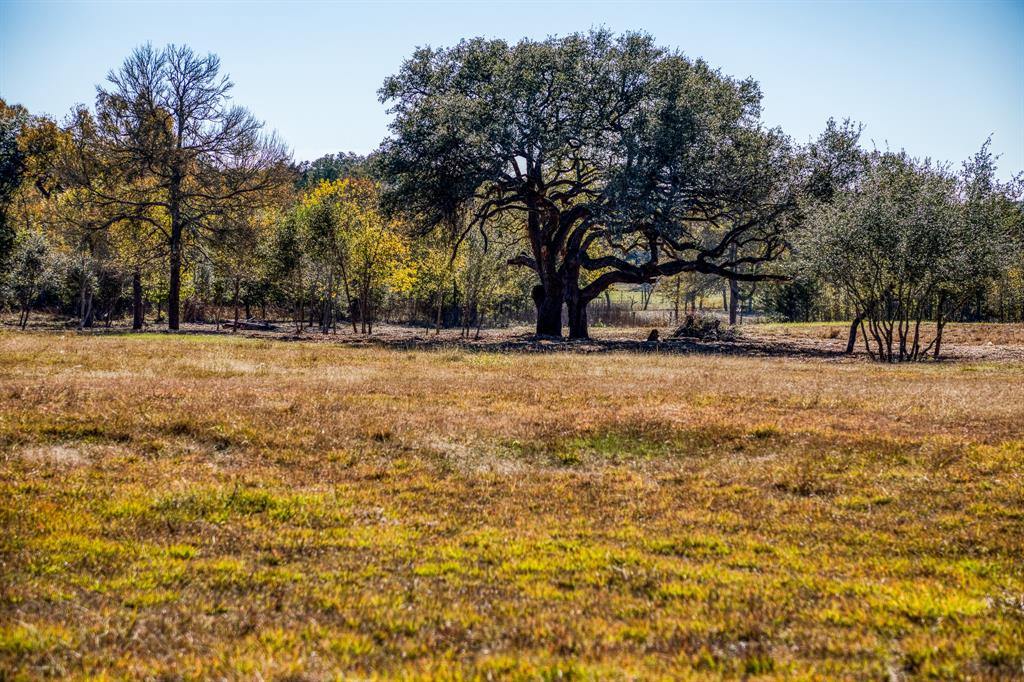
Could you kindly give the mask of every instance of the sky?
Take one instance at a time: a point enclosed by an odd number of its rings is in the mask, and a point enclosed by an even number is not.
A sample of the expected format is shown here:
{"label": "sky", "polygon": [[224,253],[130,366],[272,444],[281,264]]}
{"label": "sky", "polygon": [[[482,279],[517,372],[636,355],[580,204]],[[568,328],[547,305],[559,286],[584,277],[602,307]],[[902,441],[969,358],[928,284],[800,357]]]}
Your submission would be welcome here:
{"label": "sky", "polygon": [[61,119],[77,103],[93,104],[96,86],[139,44],[188,43],[195,51],[216,53],[235,84],[234,101],[250,109],[290,145],[297,161],[340,151],[371,152],[387,134],[388,115],[375,93],[417,46],[450,46],[467,37],[542,38],[604,26],[614,31],[641,30],[652,34],[659,44],[705,59],[728,75],[755,78],[762,84],[765,123],[780,126],[799,143],[815,137],[829,117],[853,119],[863,124],[866,145],[960,164],[991,135],[1003,178],[1024,170],[1024,0],[953,2],[531,2],[220,2],[27,2],[0,0],[0,97]]}

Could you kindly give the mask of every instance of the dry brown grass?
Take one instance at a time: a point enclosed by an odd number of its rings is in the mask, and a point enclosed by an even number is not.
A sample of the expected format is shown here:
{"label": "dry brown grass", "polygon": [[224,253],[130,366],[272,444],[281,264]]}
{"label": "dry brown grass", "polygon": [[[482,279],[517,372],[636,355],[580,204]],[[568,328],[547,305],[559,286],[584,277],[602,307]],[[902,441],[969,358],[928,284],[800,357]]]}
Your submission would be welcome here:
{"label": "dry brown grass", "polygon": [[0,574],[0,670],[13,676],[252,677],[592,678],[781,677],[1013,677],[1024,666],[1024,363],[955,363],[897,367],[803,359],[619,353],[504,354],[453,348],[422,352],[224,337],[29,335],[0,334]]}
{"label": "dry brown grass", "polygon": [[[954,359],[1005,358],[1024,359],[1024,323],[948,323],[945,328],[943,339],[944,356]],[[791,324],[787,323],[751,324],[741,326],[743,333],[750,338],[774,341],[812,340],[821,343],[823,347],[838,350],[845,347],[850,322],[823,323]],[[921,329],[922,337],[927,344],[934,336],[934,324],[924,323]],[[862,337],[858,337],[857,353],[863,353]]]}

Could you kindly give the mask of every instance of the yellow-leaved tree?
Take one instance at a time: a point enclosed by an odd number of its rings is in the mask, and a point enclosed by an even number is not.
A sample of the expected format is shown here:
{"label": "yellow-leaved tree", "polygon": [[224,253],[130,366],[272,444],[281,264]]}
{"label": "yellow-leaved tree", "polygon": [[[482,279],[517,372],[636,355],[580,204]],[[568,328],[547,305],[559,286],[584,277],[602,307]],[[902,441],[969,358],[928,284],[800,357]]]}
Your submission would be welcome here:
{"label": "yellow-leaved tree", "polygon": [[425,302],[429,314],[434,318],[435,333],[439,333],[442,322],[444,306],[449,296],[453,305],[458,304],[456,273],[464,266],[465,256],[460,249],[453,254],[453,247],[450,239],[433,241],[422,239],[416,243],[417,274],[414,297]]}
{"label": "yellow-leaved tree", "polygon": [[317,270],[321,305],[321,329],[326,334],[334,325],[338,294],[343,293],[354,332],[371,333],[377,310],[391,296],[399,295],[411,289],[416,277],[416,268],[412,258],[408,241],[400,224],[384,217],[379,208],[379,187],[372,180],[360,178],[346,178],[321,182],[304,197],[299,212],[299,219],[303,229],[305,249]]}

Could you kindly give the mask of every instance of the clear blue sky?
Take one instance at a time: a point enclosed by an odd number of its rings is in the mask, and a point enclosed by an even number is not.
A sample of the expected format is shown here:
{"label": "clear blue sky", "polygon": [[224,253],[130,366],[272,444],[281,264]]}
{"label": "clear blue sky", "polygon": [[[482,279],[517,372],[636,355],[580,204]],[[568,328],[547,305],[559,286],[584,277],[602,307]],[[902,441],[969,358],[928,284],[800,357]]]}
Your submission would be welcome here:
{"label": "clear blue sky", "polygon": [[799,142],[814,136],[829,116],[851,117],[865,124],[868,142],[957,163],[974,152],[991,133],[1003,177],[1024,169],[1024,2],[766,2],[554,3],[550,2],[370,3],[61,3],[0,1],[0,97],[61,118],[74,103],[93,103],[95,86],[139,43],[186,43],[200,51],[215,51],[236,84],[233,97],[282,134],[300,160],[344,150],[368,153],[386,136],[387,117],[375,91],[417,45],[451,45],[464,37],[542,38],[603,25],[617,31],[639,29],[652,33],[660,43],[706,59],[732,76],[754,76],[763,86],[766,122],[780,125]]}

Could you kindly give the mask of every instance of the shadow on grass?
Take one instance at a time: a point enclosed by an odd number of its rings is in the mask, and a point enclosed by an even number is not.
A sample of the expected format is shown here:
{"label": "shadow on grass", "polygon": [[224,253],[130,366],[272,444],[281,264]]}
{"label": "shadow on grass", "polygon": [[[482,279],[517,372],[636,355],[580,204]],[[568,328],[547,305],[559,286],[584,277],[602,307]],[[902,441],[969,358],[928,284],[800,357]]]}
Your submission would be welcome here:
{"label": "shadow on grass", "polygon": [[734,341],[702,341],[690,339],[670,339],[654,342],[626,339],[566,339],[529,335],[520,335],[492,340],[470,340],[432,339],[428,337],[414,337],[406,339],[368,338],[339,341],[347,345],[374,346],[404,350],[427,350],[436,349],[507,353],[612,353],[631,352],[635,353],[708,354],[757,357],[793,357],[839,359],[849,357],[841,352],[830,349],[785,342],[769,342],[741,338]]}

